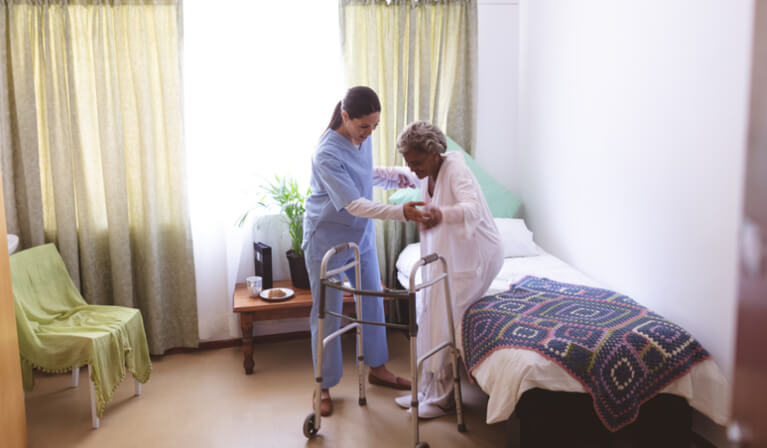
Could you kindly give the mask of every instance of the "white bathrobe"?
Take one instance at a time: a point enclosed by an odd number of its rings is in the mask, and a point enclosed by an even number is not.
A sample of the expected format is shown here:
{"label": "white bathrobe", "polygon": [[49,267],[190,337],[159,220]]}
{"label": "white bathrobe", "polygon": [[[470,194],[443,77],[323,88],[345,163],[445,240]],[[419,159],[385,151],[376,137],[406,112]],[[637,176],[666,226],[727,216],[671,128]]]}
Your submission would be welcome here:
{"label": "white bathrobe", "polygon": [[[446,258],[450,276],[454,327],[457,344],[461,337],[459,332],[463,314],[470,305],[481,298],[501,269],[503,262],[503,253],[500,236],[479,184],[465,163],[462,153],[452,152],[442,156],[444,160],[437,177],[433,197],[428,194],[428,178],[421,180],[420,185],[426,207],[433,206],[439,207],[443,215],[443,220],[438,226],[420,233],[422,257],[435,252]],[[440,282],[425,290],[422,310],[417,319],[419,326],[417,344],[419,356],[449,338],[447,315],[444,298],[445,294],[444,282]],[[447,351],[443,350],[426,361],[419,375],[419,391],[424,393],[421,403],[437,405],[445,409],[453,404],[452,388],[453,382],[451,363]],[[441,263],[436,262],[423,269],[424,281],[441,273]]]}

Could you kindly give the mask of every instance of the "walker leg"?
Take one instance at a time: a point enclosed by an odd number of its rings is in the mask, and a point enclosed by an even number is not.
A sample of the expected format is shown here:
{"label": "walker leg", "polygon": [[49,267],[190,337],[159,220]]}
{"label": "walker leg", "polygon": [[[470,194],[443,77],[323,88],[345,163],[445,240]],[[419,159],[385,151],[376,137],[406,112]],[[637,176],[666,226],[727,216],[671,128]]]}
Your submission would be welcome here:
{"label": "walker leg", "polygon": [[141,396],[142,392],[142,385],[134,376],[134,395],[137,396]]}
{"label": "walker leg", "polygon": [[320,317],[318,320],[317,345],[317,352],[315,370],[315,387],[313,428],[315,433],[320,430],[321,414],[321,404],[322,382],[322,372],[323,350],[324,346],[323,342],[324,330],[324,318]]}
{"label": "walker leg", "polygon": [[79,383],[79,365],[75,365],[72,369],[72,386],[73,388],[77,388]]}
{"label": "walker leg", "polygon": [[362,333],[362,327],[361,325],[356,328],[357,336],[357,362],[359,381],[359,398],[358,402],[360,406],[366,406],[366,390],[365,377],[366,367],[364,361],[364,357]]}
{"label": "walker leg", "polygon": [[418,410],[419,406],[418,393],[418,386],[417,353],[416,336],[409,336],[410,344],[411,380],[411,419],[413,439],[413,446],[418,446],[419,441]]}
{"label": "walker leg", "polygon": [[464,418],[462,410],[462,395],[458,365],[459,359],[456,348],[452,346],[451,350],[453,354],[453,365],[454,387],[454,396],[456,404],[457,428],[459,432],[466,432],[466,427],[464,422]]}
{"label": "walker leg", "polygon": [[[357,333],[358,370],[359,374],[359,405],[362,406],[366,405],[366,381],[365,377],[366,367],[364,362],[363,329],[363,325],[358,325],[356,329]],[[358,249],[355,249],[355,260],[356,264],[354,268],[355,284],[355,288],[363,289],[361,274],[361,267]],[[357,320],[360,321],[363,319],[362,310],[363,297],[358,294],[354,294],[355,304],[355,312]]]}
{"label": "walker leg", "polygon": [[314,429],[318,431],[320,427],[321,409],[321,398],[322,393],[321,386],[321,380],[316,381],[314,399],[314,412],[315,416],[314,423]]}

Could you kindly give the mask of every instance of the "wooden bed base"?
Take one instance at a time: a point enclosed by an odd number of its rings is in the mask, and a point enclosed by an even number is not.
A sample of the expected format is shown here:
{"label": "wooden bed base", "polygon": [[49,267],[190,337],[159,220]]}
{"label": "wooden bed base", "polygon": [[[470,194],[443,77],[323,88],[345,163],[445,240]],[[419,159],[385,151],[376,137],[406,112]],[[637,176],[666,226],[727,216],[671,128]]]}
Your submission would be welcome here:
{"label": "wooden bed base", "polygon": [[520,448],[570,447],[575,448],[642,448],[646,447],[661,448],[686,448],[691,446],[691,430],[692,410],[684,398],[669,394],[660,394],[642,405],[638,418],[631,424],[614,433],[606,429],[595,413],[591,396],[584,393],[556,392],[536,388],[524,393],[515,410],[520,422]]}

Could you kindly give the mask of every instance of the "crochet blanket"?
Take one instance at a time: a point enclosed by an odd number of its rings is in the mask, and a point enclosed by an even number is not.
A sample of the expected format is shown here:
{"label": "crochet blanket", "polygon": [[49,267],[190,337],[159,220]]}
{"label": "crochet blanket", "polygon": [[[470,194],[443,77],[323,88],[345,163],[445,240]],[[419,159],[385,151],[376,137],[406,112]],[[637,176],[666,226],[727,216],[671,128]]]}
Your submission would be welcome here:
{"label": "crochet blanket", "polygon": [[636,419],[641,404],[655,396],[668,384],[687,373],[694,365],[710,357],[707,351],[684,329],[642,306],[627,296],[608,290],[558,282],[528,275],[506,292],[483,298],[469,307],[463,318],[462,334],[465,360],[469,374],[496,349],[515,348],[532,350],[558,364],[581,383],[592,397],[596,412],[606,428],[614,432]]}

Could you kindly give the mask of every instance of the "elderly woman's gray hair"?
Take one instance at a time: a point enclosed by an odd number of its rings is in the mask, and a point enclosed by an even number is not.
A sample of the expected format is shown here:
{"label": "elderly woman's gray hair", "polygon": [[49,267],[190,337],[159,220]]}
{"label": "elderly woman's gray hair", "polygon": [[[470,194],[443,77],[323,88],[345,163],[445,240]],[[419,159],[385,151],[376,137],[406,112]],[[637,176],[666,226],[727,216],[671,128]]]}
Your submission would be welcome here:
{"label": "elderly woman's gray hair", "polygon": [[398,151],[403,155],[412,151],[418,151],[433,154],[440,154],[445,152],[447,147],[447,141],[445,136],[439,128],[428,122],[424,121],[416,121],[407,126],[398,137],[397,144]]}

